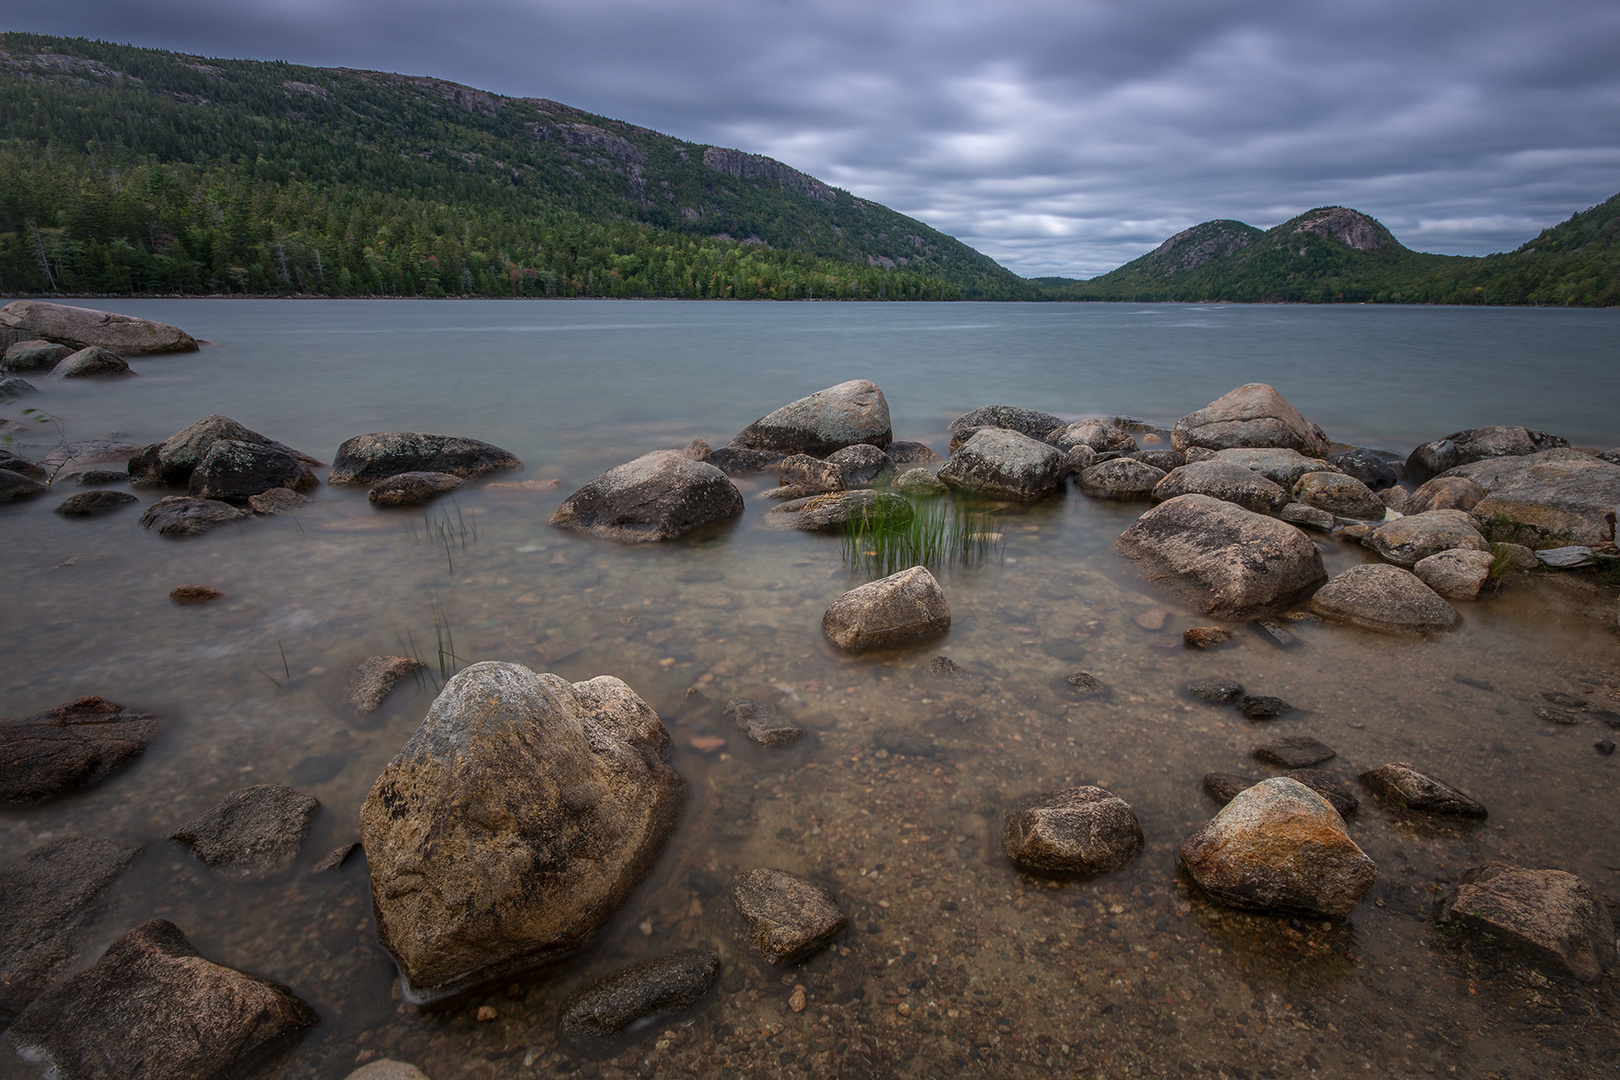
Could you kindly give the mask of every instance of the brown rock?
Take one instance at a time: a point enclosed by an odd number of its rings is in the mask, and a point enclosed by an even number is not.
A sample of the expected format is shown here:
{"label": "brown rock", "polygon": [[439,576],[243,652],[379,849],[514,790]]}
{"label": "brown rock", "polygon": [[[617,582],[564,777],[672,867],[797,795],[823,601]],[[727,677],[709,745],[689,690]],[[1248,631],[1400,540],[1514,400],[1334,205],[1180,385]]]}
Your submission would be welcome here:
{"label": "brown rock", "polygon": [[1314,768],[1298,768],[1289,770],[1285,775],[1305,785],[1329,802],[1343,817],[1347,817],[1359,808],[1360,800],[1347,784],[1330,774]]}
{"label": "brown rock", "polygon": [[1458,922],[1529,955],[1536,964],[1593,985],[1600,981],[1604,971],[1617,962],[1616,928],[1604,903],[1580,877],[1555,869],[1526,869],[1494,861],[1465,872],[1444,919]]}
{"label": "brown rock", "polygon": [[950,626],[949,606],[938,583],[925,567],[917,566],[864,585],[843,594],[827,609],[822,621],[823,631],[841,650],[856,651],[882,647],[917,638],[944,633]]}
{"label": "brown rock", "polygon": [[803,737],[804,730],[790,722],[774,709],[767,705],[747,699],[734,699],[729,701],[721,712],[746,733],[750,741],[760,746],[771,747],[787,745],[797,741]]}
{"label": "brown rock", "polygon": [[1028,803],[1010,815],[1003,830],[1003,851],[1019,867],[1055,873],[1101,874],[1123,869],[1140,854],[1144,843],[1142,829],[1131,807],[1112,793],[1097,787],[1082,786],[1034,796]]}
{"label": "brown rock", "polygon": [[1190,627],[1183,632],[1184,643],[1189,647],[1203,649],[1213,648],[1231,641],[1233,636],[1229,629],[1217,626]]}
{"label": "brown rock", "polygon": [[1413,573],[1435,592],[1449,599],[1474,600],[1488,579],[1494,558],[1490,552],[1454,549],[1428,556],[1413,566]]}
{"label": "brown rock", "polygon": [[398,656],[381,655],[369,657],[359,662],[349,677],[345,697],[346,706],[356,714],[368,714],[377,710],[401,680],[411,677],[426,669],[426,665],[415,659]]}
{"label": "brown rock", "polygon": [[1231,502],[1258,513],[1273,513],[1288,502],[1288,491],[1264,476],[1240,465],[1217,459],[1186,464],[1170,472],[1153,488],[1152,497],[1161,502],[1182,494],[1195,493]]}
{"label": "brown rock", "polygon": [[1597,545],[1614,542],[1616,507],[1620,507],[1620,465],[1570,449],[1553,449],[1523,456],[1481,461],[1459,467],[1451,475],[1467,477],[1484,488],[1488,495],[1472,508],[1472,515],[1490,529],[1492,540],[1514,541],[1540,548],[1572,544]]}
{"label": "brown rock", "polygon": [[1475,800],[1445,782],[1422,773],[1406,762],[1394,762],[1361,774],[1360,779],[1377,797],[1397,809],[1469,819],[1484,819],[1488,817],[1488,810]]}
{"label": "brown rock", "polygon": [[1409,569],[1422,559],[1438,552],[1451,549],[1488,550],[1488,545],[1468,514],[1457,510],[1435,510],[1401,517],[1378,526],[1362,541],[1391,563]]}
{"label": "brown rock", "polygon": [[1320,459],[1328,453],[1330,444],[1320,428],[1308,420],[1269,384],[1252,383],[1234,389],[1203,408],[1178,420],[1172,430],[1172,447],[1184,454],[1189,447],[1204,447],[1216,450],[1252,447],[1275,447],[1293,449]]}
{"label": "brown rock", "polygon": [[226,594],[221,590],[203,584],[192,583],[177,586],[170,590],[168,599],[179,604],[194,604],[211,602],[223,598]]}
{"label": "brown rock", "polygon": [[1347,623],[1380,633],[1393,634],[1412,634],[1441,632],[1456,628],[1462,621],[1457,611],[1411,572],[1393,566],[1363,563],[1336,576],[1310,599],[1308,608],[1325,619]]}
{"label": "brown rock", "polygon": [[1264,762],[1292,769],[1306,768],[1333,758],[1337,754],[1332,748],[1312,737],[1303,735],[1284,735],[1253,748],[1252,753],[1255,758]]}
{"label": "brown rock", "polygon": [[786,964],[807,956],[822,947],[848,925],[848,918],[839,907],[833,893],[823,886],[780,869],[762,868],[740,873],[731,883],[730,894],[737,909],[749,925],[751,943],[757,951],[772,963]]}
{"label": "brown rock", "polygon": [[1319,471],[1304,474],[1293,485],[1293,496],[1301,502],[1329,512],[1337,516],[1355,519],[1382,521],[1386,513],[1386,505],[1369,487],[1353,477],[1336,472]]}
{"label": "brown rock", "polygon": [[1167,477],[1163,471],[1133,458],[1112,458],[1091,466],[1077,474],[1076,482],[1081,491],[1093,497],[1127,500],[1152,498],[1157,486]]}
{"label": "brown rock", "polygon": [[292,866],[319,804],[317,799],[281,785],[262,784],[240,789],[177,830],[171,838],[190,847],[197,858],[231,881],[258,881],[284,872]]}
{"label": "brown rock", "polygon": [[607,1039],[637,1022],[688,1007],[700,1000],[719,976],[721,965],[719,956],[710,950],[686,949],[622,969],[572,994],[562,1006],[561,1027],[568,1034],[593,1039]]}
{"label": "brown rock", "polygon": [[157,718],[96,696],[87,696],[43,713],[0,720],[0,803],[34,803],[98,782],[125,767],[149,745],[161,724]]}

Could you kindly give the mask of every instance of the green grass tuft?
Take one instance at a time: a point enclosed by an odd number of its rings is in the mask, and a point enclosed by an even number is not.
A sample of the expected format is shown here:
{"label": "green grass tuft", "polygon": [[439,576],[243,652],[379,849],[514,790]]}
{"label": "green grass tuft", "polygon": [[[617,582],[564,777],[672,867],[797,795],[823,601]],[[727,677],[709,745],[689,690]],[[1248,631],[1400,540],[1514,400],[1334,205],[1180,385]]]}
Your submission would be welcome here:
{"label": "green grass tuft", "polygon": [[876,578],[920,565],[936,569],[953,564],[976,567],[1001,551],[1003,543],[996,513],[975,500],[946,497],[906,497],[903,507],[890,500],[880,500],[849,519],[841,533],[841,551],[844,561]]}

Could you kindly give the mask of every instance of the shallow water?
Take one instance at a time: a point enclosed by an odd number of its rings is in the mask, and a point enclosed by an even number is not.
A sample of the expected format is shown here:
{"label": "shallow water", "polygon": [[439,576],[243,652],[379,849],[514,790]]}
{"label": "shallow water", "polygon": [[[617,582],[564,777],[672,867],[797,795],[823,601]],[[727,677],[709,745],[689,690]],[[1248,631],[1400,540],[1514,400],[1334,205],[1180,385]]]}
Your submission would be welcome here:
{"label": "shallow water", "polygon": [[[175,542],[139,530],[135,511],[77,522],[50,513],[59,495],[0,509],[11,568],[4,641],[4,715],[22,715],[92,692],[165,717],[164,734],[134,766],[109,782],[52,804],[0,814],[0,859],[59,836],[88,832],[150,847],[116,885],[82,964],[131,925],[158,914],[175,921],[206,956],[286,983],[321,1012],[322,1026],[256,1076],[339,1078],[372,1056],[409,1059],[435,1079],[542,1075],[917,1076],[1359,1075],[1416,1072],[1556,1078],[1612,1072],[1620,1050],[1613,976],[1596,990],[1561,984],[1467,948],[1433,926],[1432,907],[1465,869],[1490,859],[1569,869],[1603,892],[1619,894],[1615,762],[1593,752],[1604,726],[1554,727],[1533,716],[1542,691],[1569,691],[1620,708],[1614,591],[1577,575],[1521,577],[1466,610],[1461,631],[1423,643],[1300,622],[1296,647],[1280,650],[1249,628],[1209,653],[1183,649],[1179,630],[1211,621],[1132,576],[1108,545],[1142,509],[1066,494],[1003,514],[1000,558],[940,573],[954,614],[949,636],[914,648],[850,659],[830,649],[818,626],[827,603],[857,582],[832,539],[762,528],[764,478],[740,481],[749,509],[737,523],[676,544],[626,549],[551,529],[546,521],[565,494],[609,465],[699,436],[715,444],[780,403],[851,376],[884,386],[898,436],[944,447],[950,417],[996,400],[1070,416],[1105,410],[1167,422],[1244,381],[1270,381],[1334,437],[1404,450],[1456,428],[1524,422],[1597,446],[1620,443],[1617,312],[1372,308],[428,302],[150,301],[115,308],[171,321],[219,344],[196,355],[135,359],[141,378],[118,384],[52,385],[0,413],[31,405],[61,416],[68,437],[155,441],[214,411],[327,460],[344,437],[409,428],[477,435],[517,452],[528,468],[498,481],[562,479],[559,489],[474,484],[421,512],[377,512],[359,489],[321,487],[312,506]],[[655,872],[588,952],[562,967],[435,1014],[400,1005],[371,924],[363,856],[334,873],[309,873],[325,852],[352,839],[368,787],[421,719],[442,672],[484,658],[514,661],[574,679],[619,675],[665,716],[690,794],[680,828]],[[1364,800],[1350,832],[1378,865],[1379,882],[1347,921],[1332,925],[1216,909],[1176,867],[1176,848],[1215,811],[1199,783],[1208,770],[1268,775],[1249,748],[1282,733],[1314,734],[1339,752],[1324,768],[1345,779],[1390,760],[1410,760],[1486,802],[1493,814],[1482,827],[1424,826]],[[1148,847],[1128,870],[1088,882],[1049,883],[1019,874],[999,854],[1003,809],[1023,795],[1079,783],[1103,785],[1136,808]],[[625,963],[694,943],[720,950],[726,974],[704,1003],[593,1056],[556,1042],[555,1016],[566,994]],[[296,874],[255,887],[223,883],[164,836],[235,788],[265,781],[289,783],[323,802]],[[718,882],[763,864],[825,880],[853,917],[851,931],[804,966],[773,970],[745,950]],[[415,652],[431,669],[362,722],[341,708],[346,673],[365,655]],[[788,750],[756,750],[719,716],[731,696],[770,700],[813,732]],[[1263,725],[1184,695],[1185,681],[1226,676],[1297,706]],[[178,608],[166,592],[192,580],[226,590],[219,604]],[[1330,573],[1366,559],[1363,549],[1322,538]],[[1081,668],[1112,691],[1083,701],[1063,681]],[[970,677],[942,684],[923,669],[944,653]],[[927,735],[932,755],[894,755],[895,733]],[[716,757],[689,747],[703,734],[730,740]],[[1169,613],[1158,632],[1136,622],[1153,609]]]}

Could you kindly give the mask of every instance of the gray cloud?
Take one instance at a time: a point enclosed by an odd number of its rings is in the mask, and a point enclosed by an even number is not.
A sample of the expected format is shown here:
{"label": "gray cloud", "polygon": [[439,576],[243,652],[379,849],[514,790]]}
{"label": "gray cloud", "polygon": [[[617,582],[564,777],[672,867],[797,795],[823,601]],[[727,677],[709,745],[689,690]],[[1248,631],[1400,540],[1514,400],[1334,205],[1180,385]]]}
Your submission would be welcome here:
{"label": "gray cloud", "polygon": [[455,5],[414,0],[263,0],[251,6],[195,0],[59,0],[48,10],[11,11],[4,25],[202,53],[429,74],[513,95],[550,97],[690,139],[762,152],[954,234],[1021,273],[1091,276],[1142,254],[1178,229],[1219,216],[1267,227],[1315,205],[1342,203],[1376,216],[1417,249],[1472,255],[1513,248],[1544,227],[1620,191],[1620,7],[1607,0],[1439,2],[1435,0],[1005,0],[999,4],[911,0],[601,0],[589,5],[548,0],[493,0]]}

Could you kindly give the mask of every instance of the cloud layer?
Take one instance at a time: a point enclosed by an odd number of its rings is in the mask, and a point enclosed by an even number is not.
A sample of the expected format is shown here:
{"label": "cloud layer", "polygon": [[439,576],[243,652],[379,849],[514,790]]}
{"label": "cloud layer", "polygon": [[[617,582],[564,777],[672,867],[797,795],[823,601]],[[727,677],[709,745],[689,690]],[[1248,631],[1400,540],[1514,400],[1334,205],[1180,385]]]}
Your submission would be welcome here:
{"label": "cloud layer", "polygon": [[1462,255],[1511,249],[1543,228],[1620,191],[1620,6],[1609,0],[1478,1],[1468,6],[1424,0],[1008,0],[993,5],[955,0],[594,0],[484,0],[458,5],[422,0],[262,0],[250,6],[194,0],[59,0],[12,11],[0,25],[201,53],[428,74],[516,96],[544,96],[690,139],[764,153],[949,232],[1024,275],[1094,276],[1148,251],[1169,235],[1201,220],[1233,217],[1265,228],[1320,204],[1347,204],[1377,217],[1410,247]]}

